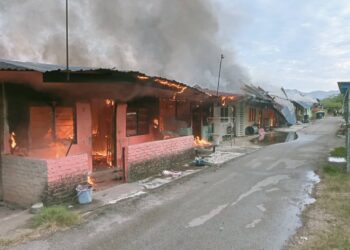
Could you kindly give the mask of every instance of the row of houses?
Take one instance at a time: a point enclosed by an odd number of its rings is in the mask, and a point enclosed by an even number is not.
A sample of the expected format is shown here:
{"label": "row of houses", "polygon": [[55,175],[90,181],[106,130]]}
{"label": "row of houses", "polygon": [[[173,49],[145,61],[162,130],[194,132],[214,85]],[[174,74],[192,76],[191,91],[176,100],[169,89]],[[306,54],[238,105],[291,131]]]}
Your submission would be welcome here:
{"label": "row of houses", "polygon": [[297,92],[289,94],[282,90],[275,92],[251,85],[244,86],[242,94],[214,91],[197,86],[193,87],[173,80],[149,76],[139,72],[126,72],[113,69],[102,69],[79,67],[71,67],[68,73],[64,66],[4,60],[0,60],[0,145],[1,149],[0,182],[0,198],[6,202],[27,206],[41,200],[49,202],[65,199],[71,195],[77,185],[85,182],[90,178],[104,180],[134,181],[154,174],[180,160],[184,160],[194,157],[195,138],[210,141],[216,144],[235,136],[242,136],[256,132],[256,128],[270,129],[275,127],[293,125],[299,120],[307,121],[314,101]]}

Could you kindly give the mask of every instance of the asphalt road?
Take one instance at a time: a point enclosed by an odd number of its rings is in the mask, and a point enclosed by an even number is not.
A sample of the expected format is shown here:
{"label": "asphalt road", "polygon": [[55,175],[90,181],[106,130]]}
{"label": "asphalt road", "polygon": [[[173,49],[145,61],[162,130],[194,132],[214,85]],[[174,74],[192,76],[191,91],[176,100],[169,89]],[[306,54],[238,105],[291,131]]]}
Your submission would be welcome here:
{"label": "asphalt road", "polygon": [[16,249],[151,249],[281,249],[289,238],[301,224],[299,216],[301,210],[310,200],[309,193],[316,179],[312,172],[326,160],[327,154],[330,148],[341,145],[342,140],[335,137],[335,132],[341,121],[341,118],[328,118],[313,124],[303,130],[298,132],[299,138],[293,142],[272,145],[228,163],[219,169],[208,169],[189,179],[183,180],[165,188],[153,192],[143,197],[110,207],[104,211],[102,215],[79,227],[65,232],[57,233],[49,238],[35,241],[17,247]]}

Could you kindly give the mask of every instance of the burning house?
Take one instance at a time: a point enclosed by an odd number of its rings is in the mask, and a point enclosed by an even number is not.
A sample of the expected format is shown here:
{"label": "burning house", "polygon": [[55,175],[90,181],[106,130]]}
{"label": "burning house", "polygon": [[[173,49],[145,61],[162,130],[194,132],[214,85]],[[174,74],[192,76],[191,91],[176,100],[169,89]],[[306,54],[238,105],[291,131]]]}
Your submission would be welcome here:
{"label": "burning house", "polygon": [[213,141],[215,144],[219,144],[225,140],[232,140],[236,136],[238,127],[236,125],[237,115],[236,111],[237,107],[237,103],[245,96],[239,94],[235,94],[226,92],[218,92],[211,90],[207,89],[203,89],[198,86],[195,87],[198,89],[206,93],[211,97],[206,101],[211,104],[208,110],[208,115],[206,118],[207,122],[206,126],[202,127],[205,132],[202,134],[202,138]]}
{"label": "burning house", "polygon": [[44,199],[48,201],[66,198],[78,183],[89,181],[117,180],[128,181],[139,179],[156,173],[163,167],[168,167],[175,160],[192,156],[195,136],[200,136],[204,118],[208,114],[203,114],[203,99],[208,98],[207,94],[181,83],[157,77],[151,77],[138,72],[122,72],[118,70],[71,67],[69,72],[65,71],[63,66],[0,60],[1,101],[1,161],[0,196],[3,200],[25,206]]}

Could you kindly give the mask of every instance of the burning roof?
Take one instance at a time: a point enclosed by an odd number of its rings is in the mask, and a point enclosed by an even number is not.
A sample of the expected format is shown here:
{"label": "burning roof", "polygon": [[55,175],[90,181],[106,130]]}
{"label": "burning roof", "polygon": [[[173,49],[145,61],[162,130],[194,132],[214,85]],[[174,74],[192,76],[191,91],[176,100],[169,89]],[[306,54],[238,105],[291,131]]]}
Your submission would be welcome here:
{"label": "burning roof", "polygon": [[128,84],[136,84],[140,86],[157,88],[160,89],[169,90],[173,92],[173,99],[182,94],[204,98],[206,98],[207,94],[197,89],[183,83],[156,76],[149,76],[143,73],[135,71],[120,71],[113,68],[101,68],[81,67],[73,66],[69,68],[69,81],[67,81],[67,75],[66,66],[60,65],[15,61],[0,59],[0,71],[33,71],[43,73],[43,82],[52,83],[96,83],[103,84],[101,83]]}

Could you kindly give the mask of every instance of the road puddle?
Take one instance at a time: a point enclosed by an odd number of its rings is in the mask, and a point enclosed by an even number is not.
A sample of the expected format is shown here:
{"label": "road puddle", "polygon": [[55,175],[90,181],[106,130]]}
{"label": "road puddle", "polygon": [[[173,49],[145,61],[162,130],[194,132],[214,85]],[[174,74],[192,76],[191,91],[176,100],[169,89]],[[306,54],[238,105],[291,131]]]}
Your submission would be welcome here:
{"label": "road puddle", "polygon": [[297,133],[293,132],[272,132],[270,133],[266,133],[266,134],[255,138],[251,140],[251,142],[258,145],[265,146],[273,144],[280,143],[289,142],[297,139],[298,138]]}

